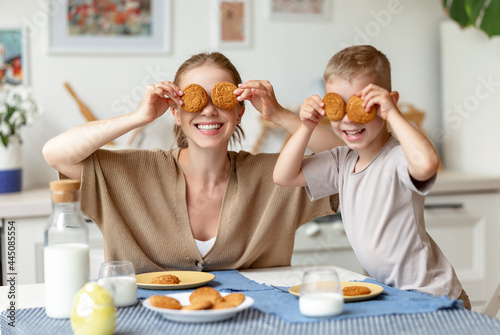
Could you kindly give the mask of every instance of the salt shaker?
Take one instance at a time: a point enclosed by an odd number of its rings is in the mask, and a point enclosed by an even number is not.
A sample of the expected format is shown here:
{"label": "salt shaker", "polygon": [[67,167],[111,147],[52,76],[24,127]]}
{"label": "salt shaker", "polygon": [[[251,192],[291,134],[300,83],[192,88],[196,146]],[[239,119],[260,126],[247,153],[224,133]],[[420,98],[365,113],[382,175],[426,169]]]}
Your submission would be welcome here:
{"label": "salt shaker", "polygon": [[80,182],[76,180],[62,180],[49,183],[52,194],[52,213],[45,228],[44,239],[44,269],[46,300],[46,314],[53,318],[70,318],[72,311],[73,300],[76,293],[89,281],[89,233],[80,208]]}

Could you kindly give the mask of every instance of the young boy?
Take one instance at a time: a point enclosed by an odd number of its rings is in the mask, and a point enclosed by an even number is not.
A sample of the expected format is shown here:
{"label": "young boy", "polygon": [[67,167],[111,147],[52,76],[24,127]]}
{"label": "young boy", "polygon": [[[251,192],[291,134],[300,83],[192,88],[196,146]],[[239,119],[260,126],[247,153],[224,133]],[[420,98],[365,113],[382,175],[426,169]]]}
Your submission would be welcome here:
{"label": "young boy", "polygon": [[[399,98],[398,92],[391,90],[390,63],[384,54],[371,46],[353,46],[340,51],[329,60],[324,76],[326,93],[335,92],[346,102],[354,95],[361,97],[366,112],[376,107],[376,115],[372,121],[364,124],[351,121],[346,113],[339,121],[330,121],[333,130],[347,145],[323,152],[304,159],[305,150],[311,134],[325,112],[323,102],[319,96],[314,95],[306,99],[300,109],[301,124],[283,149],[274,170],[274,182],[283,186],[305,186],[311,201],[339,192],[341,211],[346,234],[360,262],[369,274],[379,282],[405,290],[415,290],[438,296],[447,295],[451,298],[461,299],[465,308],[470,308],[470,302],[457,277],[454,270],[437,245],[425,231],[424,212],[424,199],[436,179],[439,158],[433,146],[428,139],[406,120],[396,105]],[[386,120],[391,128],[397,139],[387,130]]]}

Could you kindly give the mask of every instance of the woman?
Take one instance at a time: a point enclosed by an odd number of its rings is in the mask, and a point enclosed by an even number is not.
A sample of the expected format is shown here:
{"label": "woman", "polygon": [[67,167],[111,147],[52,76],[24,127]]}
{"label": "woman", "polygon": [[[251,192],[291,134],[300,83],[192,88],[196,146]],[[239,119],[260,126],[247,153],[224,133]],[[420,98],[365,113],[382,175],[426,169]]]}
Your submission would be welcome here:
{"label": "woman", "polygon": [[[227,151],[230,139],[243,135],[239,124],[245,110],[243,101],[248,99],[265,118],[293,132],[300,123],[297,115],[281,107],[277,102],[271,84],[263,81],[251,81],[241,84],[241,78],[232,63],[221,53],[195,55],[183,63],[177,72],[173,82],[163,81],[147,87],[143,100],[136,112],[110,119],[87,123],[66,132],[48,141],[42,150],[46,161],[64,176],[82,181],[82,211],[97,224],[103,234],[106,260],[128,260],[133,262],[137,273],[174,269],[205,271],[257,267],[283,266],[290,264],[295,232],[299,226],[317,217],[333,213],[337,208],[337,196],[310,202],[304,190],[297,188],[283,188],[273,184],[272,173],[278,154],[257,154]],[[129,150],[111,151],[98,149],[103,145],[134,129],[145,125],[162,116],[170,107],[176,122],[176,134],[178,147],[170,150]],[[181,89],[192,83],[200,84],[210,94],[214,85],[222,81],[240,84],[235,93],[241,103],[231,110],[217,109],[210,100],[202,111],[190,114],[183,109]],[[312,139],[310,147],[316,152],[332,148],[339,140],[325,127],[318,130]]]}

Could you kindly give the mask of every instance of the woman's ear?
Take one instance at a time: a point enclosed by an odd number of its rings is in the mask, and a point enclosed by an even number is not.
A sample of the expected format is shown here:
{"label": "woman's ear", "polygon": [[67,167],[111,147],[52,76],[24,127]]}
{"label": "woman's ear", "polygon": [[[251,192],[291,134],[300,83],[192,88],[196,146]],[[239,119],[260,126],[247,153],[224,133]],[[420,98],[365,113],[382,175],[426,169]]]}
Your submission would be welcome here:
{"label": "woman's ear", "polygon": [[238,119],[238,123],[240,123],[243,115],[245,111],[245,106],[243,105],[239,114]]}
{"label": "woman's ear", "polygon": [[399,97],[399,92],[395,91],[391,91],[393,92],[390,92],[390,94],[395,104],[397,105],[400,95]]}
{"label": "woman's ear", "polygon": [[176,107],[174,106],[172,106],[171,109],[172,114],[177,125],[180,125],[180,118],[179,113]]}

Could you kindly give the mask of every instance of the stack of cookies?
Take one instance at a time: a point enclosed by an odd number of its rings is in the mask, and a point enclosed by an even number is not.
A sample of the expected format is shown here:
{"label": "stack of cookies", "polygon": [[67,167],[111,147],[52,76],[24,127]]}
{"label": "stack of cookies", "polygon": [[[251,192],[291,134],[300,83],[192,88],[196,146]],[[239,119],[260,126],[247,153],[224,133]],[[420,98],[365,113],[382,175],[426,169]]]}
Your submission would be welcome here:
{"label": "stack of cookies", "polygon": [[191,293],[189,297],[190,305],[182,306],[180,302],[174,298],[162,295],[150,296],[149,301],[153,307],[182,310],[213,310],[218,309],[233,308],[238,306],[245,300],[245,296],[241,293],[233,293],[223,296],[216,290],[210,287],[201,287]]}

